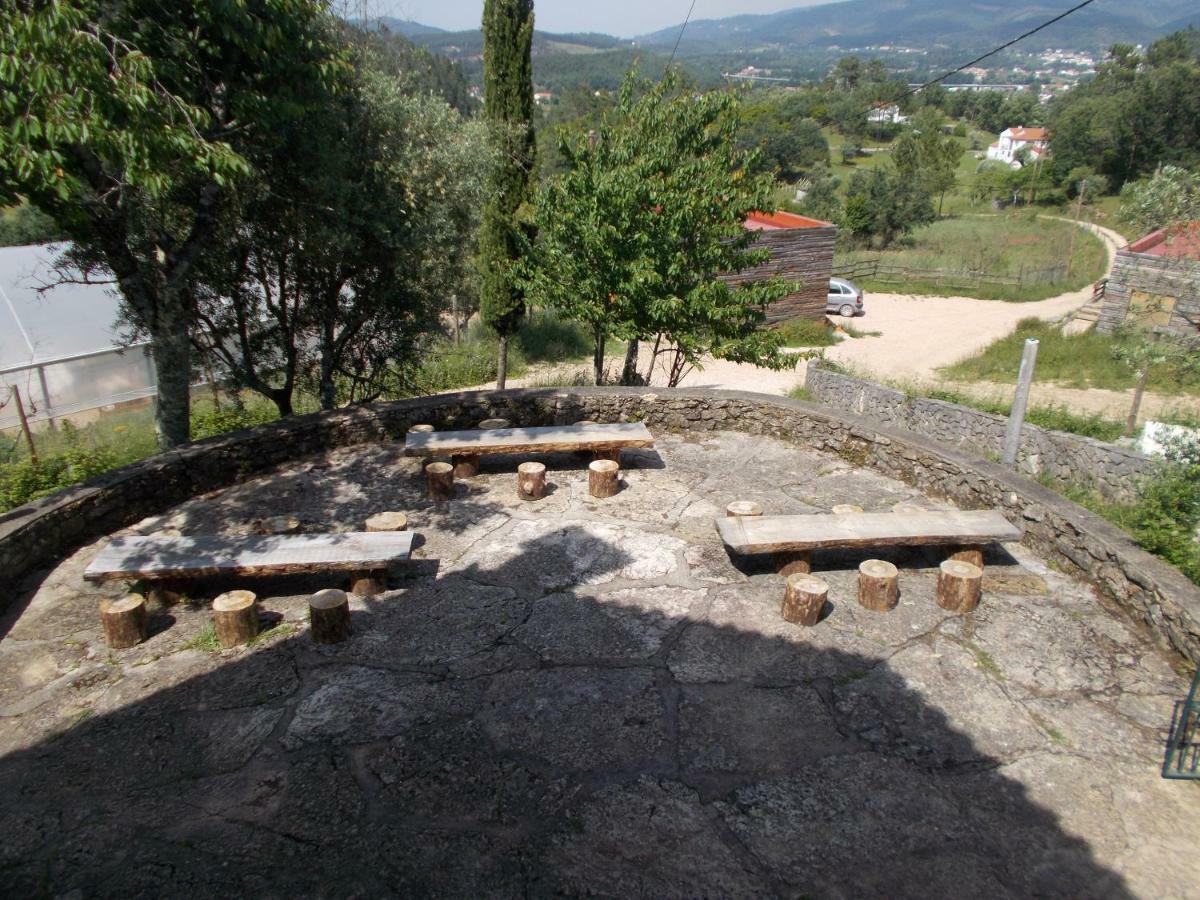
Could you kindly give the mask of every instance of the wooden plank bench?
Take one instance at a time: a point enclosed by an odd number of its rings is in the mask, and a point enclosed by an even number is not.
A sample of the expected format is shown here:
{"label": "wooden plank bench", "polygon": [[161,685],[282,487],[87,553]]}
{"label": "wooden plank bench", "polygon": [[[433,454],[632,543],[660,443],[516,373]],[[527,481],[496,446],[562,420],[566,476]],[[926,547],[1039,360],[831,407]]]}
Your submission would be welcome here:
{"label": "wooden plank bench", "polygon": [[396,563],[409,560],[415,534],[405,531],[299,535],[262,535],[239,537],[216,535],[176,537],[131,536],[114,538],[97,555],[85,571],[83,578],[91,582],[143,579],[159,583],[199,577],[223,575],[261,576],[342,572],[351,573],[353,579],[373,579]]}
{"label": "wooden plank bench", "polygon": [[894,512],[830,515],[826,514],[719,518],[715,521],[722,540],[731,551],[740,554],[774,553],[781,570],[806,571],[814,549],[866,548],[882,546],[947,546],[975,553],[988,543],[1020,540],[1023,532],[997,511],[927,511],[898,513]]}
{"label": "wooden plank bench", "polygon": [[480,455],[523,454],[586,450],[596,453],[597,457],[618,460],[621,449],[654,447],[653,437],[642,422],[631,423],[578,425],[433,432],[411,432],[406,435],[405,455],[425,457],[436,456],[450,456],[455,464],[455,475],[468,476],[476,474]]}

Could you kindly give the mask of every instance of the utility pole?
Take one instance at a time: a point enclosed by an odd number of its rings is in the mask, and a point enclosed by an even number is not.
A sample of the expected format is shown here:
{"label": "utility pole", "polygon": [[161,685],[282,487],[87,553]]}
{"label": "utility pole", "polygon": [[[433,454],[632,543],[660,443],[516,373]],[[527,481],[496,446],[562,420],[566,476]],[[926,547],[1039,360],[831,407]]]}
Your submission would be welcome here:
{"label": "utility pole", "polygon": [[39,461],[32,433],[19,389],[15,384],[11,388],[11,394],[14,399],[23,434],[26,440],[31,461],[36,467]]}
{"label": "utility pole", "polygon": [[1020,444],[1021,432],[1026,414],[1039,344],[1038,339],[1026,339],[1016,389],[1005,435],[1002,460],[1003,464],[1010,467],[1015,464]]}

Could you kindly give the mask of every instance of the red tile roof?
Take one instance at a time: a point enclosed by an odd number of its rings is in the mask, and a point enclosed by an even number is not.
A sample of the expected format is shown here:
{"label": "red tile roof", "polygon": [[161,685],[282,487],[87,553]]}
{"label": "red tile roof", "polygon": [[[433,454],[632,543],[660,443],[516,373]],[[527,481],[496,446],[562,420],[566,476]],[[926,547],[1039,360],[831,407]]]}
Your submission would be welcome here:
{"label": "red tile roof", "polygon": [[1015,140],[1032,142],[1041,141],[1046,141],[1050,138],[1047,129],[1043,127],[1031,127],[1017,126],[1008,129],[1011,133],[1011,137]]}
{"label": "red tile roof", "polygon": [[1130,244],[1127,249],[1132,252],[1156,256],[1182,258],[1200,260],[1200,220],[1175,226],[1171,229],[1160,229]]}
{"label": "red tile roof", "polygon": [[743,226],[748,230],[766,231],[826,227],[832,223],[781,211],[770,213],[756,211],[750,214]]}

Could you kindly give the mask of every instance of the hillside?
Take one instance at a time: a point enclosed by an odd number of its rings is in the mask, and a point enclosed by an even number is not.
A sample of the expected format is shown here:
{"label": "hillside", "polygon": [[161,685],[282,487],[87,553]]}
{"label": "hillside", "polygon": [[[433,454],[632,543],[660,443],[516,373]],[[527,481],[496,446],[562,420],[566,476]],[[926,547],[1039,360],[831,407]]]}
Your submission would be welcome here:
{"label": "hillside", "polygon": [[[1007,40],[1075,5],[1076,0],[1028,0],[1008,5],[986,0],[949,3],[945,0],[847,0],[764,15],[746,15],[689,23],[679,51],[689,55],[734,51],[750,51],[767,47],[852,47],[878,45],[947,46],[971,50]],[[1075,49],[1102,49],[1118,41],[1147,43],[1196,17],[1193,0],[1147,0],[1139,4],[1093,4],[1027,40],[1023,48],[1069,47]],[[679,25],[637,38],[639,44],[652,47],[672,47],[679,33]]]}

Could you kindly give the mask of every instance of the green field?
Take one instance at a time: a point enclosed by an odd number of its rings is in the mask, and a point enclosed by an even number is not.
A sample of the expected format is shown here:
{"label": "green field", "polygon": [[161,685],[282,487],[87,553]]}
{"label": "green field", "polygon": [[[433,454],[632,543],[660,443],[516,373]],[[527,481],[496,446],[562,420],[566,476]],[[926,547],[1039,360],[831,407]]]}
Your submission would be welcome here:
{"label": "green field", "polygon": [[[1035,319],[1024,319],[1012,334],[993,343],[976,355],[939,371],[940,375],[953,381],[987,381],[1014,384],[1025,342],[1030,337],[1039,341],[1036,375],[1039,382],[1053,382],[1065,387],[1116,390],[1130,390],[1135,386],[1136,376],[1129,366],[1116,358],[1115,351],[1129,338],[1098,333],[1093,330],[1077,335],[1066,336],[1054,325]],[[1147,387],[1152,392],[1168,395],[1200,394],[1200,373],[1180,371],[1164,366],[1152,371]]]}
{"label": "green field", "polygon": [[[951,217],[940,220],[913,233],[901,246],[883,252],[866,250],[837,253],[835,263],[844,264],[877,258],[884,264],[927,270],[981,272],[994,276],[1024,277],[1029,281],[1021,287],[981,284],[969,294],[986,299],[1021,301],[1038,300],[1085,287],[1104,276],[1107,259],[1103,243],[1094,235],[1067,222],[1037,217],[1026,211],[1001,214]],[[914,277],[903,281],[903,291],[922,294],[959,295],[964,291],[957,287],[946,287]],[[862,278],[860,286],[871,291],[893,292],[899,289],[896,283]],[[1064,271],[1054,278],[1049,271],[1064,264],[1074,236],[1072,273],[1068,279]]]}

